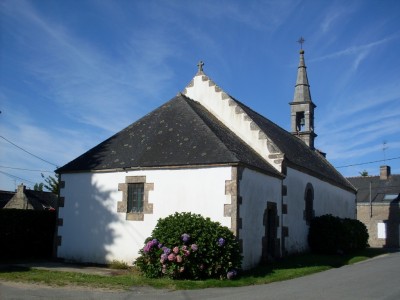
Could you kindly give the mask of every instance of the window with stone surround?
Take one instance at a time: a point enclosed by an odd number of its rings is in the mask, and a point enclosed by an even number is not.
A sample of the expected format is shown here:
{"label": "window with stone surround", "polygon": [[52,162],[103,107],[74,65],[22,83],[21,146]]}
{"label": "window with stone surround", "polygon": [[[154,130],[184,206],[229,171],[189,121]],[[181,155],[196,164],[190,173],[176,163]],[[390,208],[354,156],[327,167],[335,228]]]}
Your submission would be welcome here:
{"label": "window with stone surround", "polygon": [[127,198],[128,196],[127,203],[127,212],[130,213],[142,213],[143,211],[143,205],[144,187],[144,183],[128,183],[128,193]]}
{"label": "window with stone surround", "polygon": [[154,188],[154,183],[146,183],[146,176],[125,176],[125,183],[120,183],[117,190],[122,191],[122,201],[117,202],[117,212],[126,214],[126,220],[137,221],[144,221],[144,214],[153,214],[153,204],[149,202],[149,191],[152,191]]}

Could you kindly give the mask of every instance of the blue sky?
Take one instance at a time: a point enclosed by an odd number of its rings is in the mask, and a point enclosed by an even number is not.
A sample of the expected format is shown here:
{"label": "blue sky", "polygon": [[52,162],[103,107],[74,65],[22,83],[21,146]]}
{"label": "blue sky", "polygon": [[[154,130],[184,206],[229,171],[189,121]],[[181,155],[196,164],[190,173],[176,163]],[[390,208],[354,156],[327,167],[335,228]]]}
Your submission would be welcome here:
{"label": "blue sky", "polygon": [[[313,102],[317,105],[315,113],[316,147],[327,153],[327,157],[333,165],[339,167],[386,159],[393,173],[400,173],[400,1],[392,0],[330,1],[326,0],[224,1],[154,1],[44,0],[38,1],[0,0],[0,190],[14,190],[16,185],[23,182],[29,187],[42,180],[39,169],[47,176],[57,167],[65,164],[172,98],[186,86],[197,71],[197,61],[204,60],[204,72],[228,93],[287,130],[290,130],[290,107],[288,103],[292,101],[299,57],[299,44],[295,42],[303,35],[306,41],[303,46]],[[338,169],[346,176],[357,176],[363,169],[376,176],[383,161]],[[40,160],[15,147],[9,141],[50,163]]]}

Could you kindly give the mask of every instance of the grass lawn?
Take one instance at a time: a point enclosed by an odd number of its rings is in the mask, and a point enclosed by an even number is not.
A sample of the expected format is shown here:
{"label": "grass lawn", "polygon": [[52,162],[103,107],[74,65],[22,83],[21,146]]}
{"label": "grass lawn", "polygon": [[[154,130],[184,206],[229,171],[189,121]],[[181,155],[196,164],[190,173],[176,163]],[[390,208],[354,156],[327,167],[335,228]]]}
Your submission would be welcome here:
{"label": "grass lawn", "polygon": [[156,288],[175,289],[195,289],[215,287],[233,287],[249,285],[262,284],[291,279],[330,269],[335,268],[365,260],[387,252],[382,249],[374,249],[370,248],[358,253],[351,255],[324,255],[306,254],[288,257],[271,264],[260,266],[250,271],[243,272],[239,278],[235,280],[218,280],[214,279],[197,281],[187,280],[151,279],[143,277],[133,269],[126,271],[116,272],[118,275],[106,276],[67,272],[40,270],[32,268],[14,267],[0,268],[0,280],[35,283],[57,286],[75,285],[96,288],[123,289],[127,289],[133,286],[151,286]]}

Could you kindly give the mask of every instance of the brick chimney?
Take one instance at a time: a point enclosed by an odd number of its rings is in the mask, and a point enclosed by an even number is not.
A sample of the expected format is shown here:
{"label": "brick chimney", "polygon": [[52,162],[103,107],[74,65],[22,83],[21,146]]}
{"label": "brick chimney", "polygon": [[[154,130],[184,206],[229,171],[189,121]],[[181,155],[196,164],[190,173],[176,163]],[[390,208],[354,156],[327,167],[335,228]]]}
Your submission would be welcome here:
{"label": "brick chimney", "polygon": [[391,170],[390,166],[381,166],[380,169],[380,180],[387,180],[391,174],[390,175]]}

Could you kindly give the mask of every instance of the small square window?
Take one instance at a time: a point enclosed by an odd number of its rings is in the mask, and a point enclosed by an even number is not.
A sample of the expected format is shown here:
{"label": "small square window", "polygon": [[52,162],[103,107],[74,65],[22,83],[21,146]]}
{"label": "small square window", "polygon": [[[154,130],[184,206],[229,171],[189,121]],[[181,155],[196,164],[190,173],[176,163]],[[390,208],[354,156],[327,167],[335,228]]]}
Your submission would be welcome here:
{"label": "small square window", "polygon": [[127,213],[142,213],[143,211],[144,190],[144,183],[129,183],[128,186],[128,190],[127,209]]}

